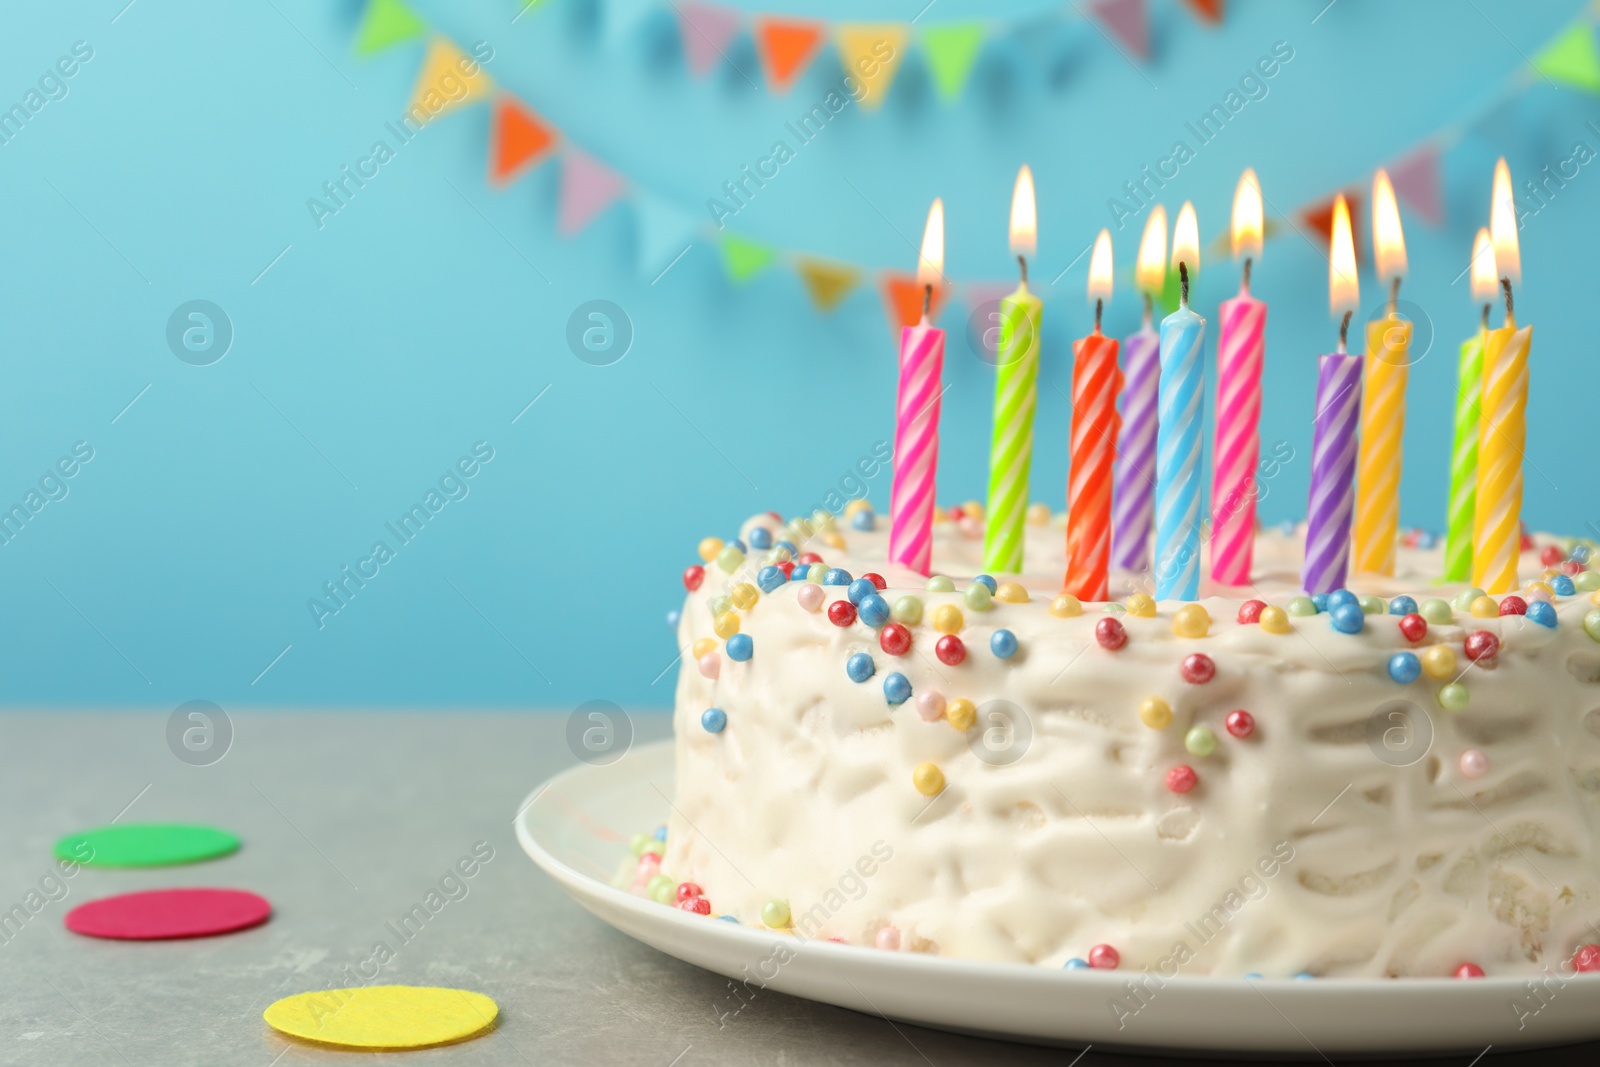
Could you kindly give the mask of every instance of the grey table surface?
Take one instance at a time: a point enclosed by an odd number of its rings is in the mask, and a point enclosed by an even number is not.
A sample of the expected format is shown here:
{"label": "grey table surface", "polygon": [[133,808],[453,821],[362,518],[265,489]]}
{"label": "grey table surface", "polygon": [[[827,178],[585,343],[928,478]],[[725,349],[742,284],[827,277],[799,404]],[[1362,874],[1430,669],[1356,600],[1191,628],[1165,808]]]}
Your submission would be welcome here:
{"label": "grey table surface", "polygon": [[[0,714],[0,912],[8,911],[52,872],[51,846],[59,835],[114,821],[193,821],[228,828],[245,843],[236,855],[204,864],[153,870],[82,869],[18,930],[0,937],[0,1063],[300,1067],[366,1055],[305,1046],[279,1036],[261,1020],[265,1007],[286,995],[345,985],[382,940],[396,950],[377,982],[455,986],[484,992],[501,1005],[499,1025],[482,1038],[442,1048],[394,1054],[421,1065],[594,1063],[678,1067],[718,1064],[1143,1064],[1174,1061],[1102,1051],[1049,1049],[948,1034],[769,992],[720,1026],[726,980],[657,952],[609,928],[570,900],[519,850],[510,822],[519,802],[543,779],[575,761],[565,742],[567,713],[234,712],[232,745],[221,760],[199,767],[178,759],[168,741],[168,714],[61,712]],[[227,886],[261,892],[276,908],[269,924],[228,937],[146,944],[100,941],[68,933],[61,919],[74,905],[118,892],[181,885]],[[409,911],[481,840],[494,855],[410,942],[401,945],[385,924]],[[1479,1063],[1596,1062],[1600,1044],[1549,1052],[1485,1056]],[[632,716],[640,742],[667,736],[669,721],[660,713]]]}

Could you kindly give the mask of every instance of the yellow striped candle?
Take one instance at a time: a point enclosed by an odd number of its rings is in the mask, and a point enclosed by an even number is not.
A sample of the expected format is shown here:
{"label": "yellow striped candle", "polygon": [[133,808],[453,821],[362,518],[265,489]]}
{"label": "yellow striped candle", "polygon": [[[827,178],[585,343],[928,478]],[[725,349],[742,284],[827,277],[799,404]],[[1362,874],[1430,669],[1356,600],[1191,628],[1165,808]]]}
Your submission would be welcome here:
{"label": "yellow striped candle", "polygon": [[999,338],[996,353],[997,372],[983,566],[989,572],[1018,573],[1022,572],[1025,516],[1029,501],[1029,483],[1036,398],[1042,301],[1028,290],[1026,256],[1036,249],[1036,221],[1033,182],[1029,168],[1023,165],[1017,177],[1011,211],[1011,249],[1018,259],[1022,277],[1018,289],[1001,300]]}

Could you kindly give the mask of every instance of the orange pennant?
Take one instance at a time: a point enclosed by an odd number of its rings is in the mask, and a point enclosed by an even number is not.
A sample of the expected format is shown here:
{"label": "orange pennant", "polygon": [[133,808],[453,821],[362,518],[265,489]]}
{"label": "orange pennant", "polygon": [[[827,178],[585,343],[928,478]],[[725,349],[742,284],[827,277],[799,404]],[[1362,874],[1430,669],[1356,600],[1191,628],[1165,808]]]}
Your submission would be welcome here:
{"label": "orange pennant", "polygon": [[489,176],[492,183],[505,185],[552,154],[560,134],[510,95],[502,95],[495,103],[492,116]]}
{"label": "orange pennant", "polygon": [[1189,5],[1202,20],[1212,24],[1220,24],[1223,19],[1224,0],[1188,0]]}
{"label": "orange pennant", "polygon": [[[897,331],[904,327],[916,325],[922,318],[925,294],[923,285],[918,282],[914,274],[894,272],[884,272],[882,280],[883,292],[892,331]],[[928,315],[930,322],[937,320],[948,287],[935,284],[933,290]]]}
{"label": "orange pennant", "polygon": [[[1331,244],[1331,235],[1334,205],[1339,194],[1336,190],[1324,200],[1300,210],[1299,214],[1303,223],[1320,241],[1325,247]],[[1359,236],[1363,231],[1361,227],[1359,214],[1361,195],[1358,191],[1343,191],[1350,214],[1353,234],[1357,238],[1354,243],[1358,264],[1361,260],[1361,243]]]}
{"label": "orange pennant", "polygon": [[776,18],[769,16],[758,16],[754,21],[754,36],[767,80],[772,89],[780,93],[787,92],[801,72],[814,58],[823,39],[824,27],[822,23],[810,20]]}

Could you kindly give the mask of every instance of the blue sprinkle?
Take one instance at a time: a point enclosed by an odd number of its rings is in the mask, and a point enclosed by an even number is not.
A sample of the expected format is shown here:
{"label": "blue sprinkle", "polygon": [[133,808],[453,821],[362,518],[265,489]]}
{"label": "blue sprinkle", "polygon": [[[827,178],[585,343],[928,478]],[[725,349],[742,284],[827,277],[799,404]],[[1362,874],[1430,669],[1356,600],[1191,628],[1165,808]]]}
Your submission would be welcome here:
{"label": "blue sprinkle", "polygon": [[1586,564],[1590,558],[1590,549],[1586,546],[1581,544],[1574,546],[1569,555],[1570,559],[1581,564]]}
{"label": "blue sprinkle", "polygon": [[1319,613],[1327,612],[1328,608],[1328,599],[1330,594],[1324,593],[1311,594],[1310,598],[1317,609]]}
{"label": "blue sprinkle", "polygon": [[884,694],[887,701],[891,706],[897,706],[906,702],[912,694],[912,686],[908,679],[902,674],[898,672],[893,672],[886,677],[883,684]]}
{"label": "blue sprinkle", "polygon": [[724,730],[727,720],[725,712],[721,709],[713,707],[704,711],[701,718],[701,724],[708,733],[719,734]]}
{"label": "blue sprinkle", "polygon": [[788,552],[791,558],[797,558],[800,552],[793,542],[786,540],[779,540],[772,547],[784,549]]}
{"label": "blue sprinkle", "polygon": [[847,676],[854,682],[861,683],[872,677],[875,672],[875,666],[871,657],[864,653],[855,653],[848,658],[846,666]]}
{"label": "blue sprinkle", "polygon": [[1000,659],[1009,659],[1017,652],[1018,642],[1014,634],[1007,629],[998,629],[992,635],[990,641],[990,647],[993,654]]}
{"label": "blue sprinkle", "polygon": [[1295,532],[1295,523],[1291,520],[1286,519],[1281,522],[1278,527],[1279,531],[1285,536],[1292,536]]}
{"label": "blue sprinkle", "polygon": [[856,530],[871,531],[875,528],[875,516],[871,510],[860,510],[852,518],[852,524]]}
{"label": "blue sprinkle", "polygon": [[[847,589],[847,598],[851,604],[859,607],[863,598],[876,592],[876,587],[870,579],[863,577],[850,582]],[[825,584],[835,584],[830,582],[825,578]]]}
{"label": "blue sprinkle", "polygon": [[1364,615],[1358,603],[1344,603],[1330,611],[1330,618],[1333,628],[1338,632],[1352,635],[1360,633],[1364,626]]}
{"label": "blue sprinkle", "polygon": [[891,609],[886,599],[879,595],[874,591],[861,599],[858,605],[858,617],[861,622],[875,629],[884,625],[890,618]]}
{"label": "blue sprinkle", "polygon": [[791,580],[797,582],[804,581],[809,575],[810,564],[796,564],[791,574]]}
{"label": "blue sprinkle", "polygon": [[1547,628],[1556,628],[1558,621],[1555,609],[1550,603],[1543,601],[1533,601],[1527,607],[1526,616],[1529,620]]}
{"label": "blue sprinkle", "polygon": [[1402,595],[1394,598],[1390,601],[1388,610],[1390,615],[1403,616],[1415,613],[1417,609],[1417,603],[1413,597],[1406,595]]}
{"label": "blue sprinkle", "polygon": [[1332,612],[1344,604],[1359,605],[1359,597],[1348,589],[1339,589],[1328,593],[1324,610]]}
{"label": "blue sprinkle", "polygon": [[1314,980],[1315,976],[1308,973],[1303,972],[1295,975],[1294,980]]}
{"label": "blue sprinkle", "polygon": [[717,916],[718,920],[732,923],[738,925],[738,921],[734,916],[727,914]]}
{"label": "blue sprinkle", "polygon": [[826,571],[823,578],[823,584],[827,586],[849,586],[852,580],[850,573],[840,568],[833,568]]}
{"label": "blue sprinkle", "polygon": [[664,825],[659,825],[654,831],[652,836],[659,841],[665,841],[667,836],[667,827]]}
{"label": "blue sprinkle", "polygon": [[749,541],[751,548],[761,551],[769,550],[772,546],[772,536],[769,530],[763,527],[753,527],[749,534]]}
{"label": "blue sprinkle", "polygon": [[1419,533],[1417,543],[1419,548],[1426,549],[1432,549],[1437,543],[1437,536],[1434,532],[1425,530]]}
{"label": "blue sprinkle", "polygon": [[729,546],[736,547],[742,553],[747,553],[747,547],[741,539],[734,537],[725,542],[724,548]]}
{"label": "blue sprinkle", "polygon": [[668,628],[673,629],[677,628],[681,619],[681,611],[677,609],[673,609],[666,612],[666,621]]}
{"label": "blue sprinkle", "polygon": [[750,660],[753,654],[753,642],[749,634],[739,633],[727,639],[725,649],[728,656],[732,661],[741,662]]}
{"label": "blue sprinkle", "polygon": [[974,580],[975,583],[982,584],[986,586],[992,595],[997,591],[997,582],[992,576],[985,574],[980,574]]}
{"label": "blue sprinkle", "polygon": [[1575,595],[1576,589],[1572,578],[1564,574],[1559,574],[1552,577],[1549,584],[1556,595],[1567,596]]}
{"label": "blue sprinkle", "polygon": [[1074,957],[1067,960],[1062,968],[1065,970],[1089,969],[1089,965],[1086,960]]}
{"label": "blue sprinkle", "polygon": [[1250,972],[1243,975],[1247,979],[1261,979],[1264,977],[1258,972]]}
{"label": "blue sprinkle", "polygon": [[787,581],[782,570],[775,566],[768,565],[761,568],[757,575],[757,586],[764,593],[770,593]]}
{"label": "blue sprinkle", "polygon": [[1395,682],[1401,684],[1410,684],[1420,677],[1421,670],[1420,661],[1416,655],[1408,651],[1396,652],[1389,660],[1387,667],[1390,678]]}

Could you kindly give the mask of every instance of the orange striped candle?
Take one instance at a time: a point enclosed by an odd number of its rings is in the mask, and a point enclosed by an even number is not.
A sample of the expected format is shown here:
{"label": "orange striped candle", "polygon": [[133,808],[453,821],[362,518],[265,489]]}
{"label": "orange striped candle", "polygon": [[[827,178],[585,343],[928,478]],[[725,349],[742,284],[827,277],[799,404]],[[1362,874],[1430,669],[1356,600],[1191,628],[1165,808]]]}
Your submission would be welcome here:
{"label": "orange striped candle", "polygon": [[1108,592],[1108,567],[1111,538],[1112,473],[1120,422],[1115,403],[1122,384],[1118,363],[1119,343],[1101,332],[1101,315],[1112,286],[1112,250],[1109,232],[1102,229],[1096,241],[1089,271],[1088,294],[1095,304],[1095,327],[1091,334],[1075,342],[1070,445],[1070,475],[1068,488],[1067,567],[1063,590],[1085,601],[1106,601]]}

